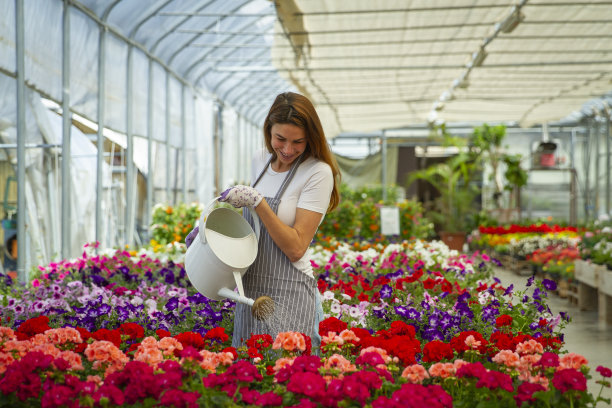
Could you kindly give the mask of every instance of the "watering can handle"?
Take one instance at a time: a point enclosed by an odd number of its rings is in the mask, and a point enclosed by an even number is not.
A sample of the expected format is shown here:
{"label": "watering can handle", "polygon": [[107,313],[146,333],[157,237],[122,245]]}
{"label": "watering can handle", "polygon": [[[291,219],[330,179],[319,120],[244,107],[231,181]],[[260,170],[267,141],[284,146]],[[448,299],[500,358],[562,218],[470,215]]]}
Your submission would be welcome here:
{"label": "watering can handle", "polygon": [[[221,196],[217,196],[211,200],[211,201],[202,212],[198,223],[199,227],[199,232],[198,234],[202,243],[202,244],[206,244],[205,230],[204,226],[204,222],[207,216],[210,212],[211,208],[220,197]],[[249,207],[252,216],[254,221],[255,228],[255,232],[258,242],[260,235],[260,221],[258,216],[255,211],[254,207]]]}

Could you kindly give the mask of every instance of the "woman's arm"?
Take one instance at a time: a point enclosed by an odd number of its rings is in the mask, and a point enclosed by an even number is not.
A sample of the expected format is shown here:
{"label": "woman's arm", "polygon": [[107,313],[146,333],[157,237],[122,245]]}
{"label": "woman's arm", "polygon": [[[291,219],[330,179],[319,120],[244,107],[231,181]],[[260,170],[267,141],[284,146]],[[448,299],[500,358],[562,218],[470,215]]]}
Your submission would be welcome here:
{"label": "woman's arm", "polygon": [[302,258],[309,246],[315,234],[321,220],[323,214],[313,211],[300,208],[296,209],[295,221],[293,227],[287,225],[282,222],[270,207],[264,198],[255,210],[273,240],[283,253],[288,257],[291,262],[295,262]]}

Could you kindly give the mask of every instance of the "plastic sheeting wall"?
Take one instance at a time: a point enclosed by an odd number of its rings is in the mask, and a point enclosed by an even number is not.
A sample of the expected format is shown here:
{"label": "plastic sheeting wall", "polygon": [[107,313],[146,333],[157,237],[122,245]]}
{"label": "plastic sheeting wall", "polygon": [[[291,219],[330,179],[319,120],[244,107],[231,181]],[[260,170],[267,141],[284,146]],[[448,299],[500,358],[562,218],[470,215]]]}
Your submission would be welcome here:
{"label": "plastic sheeting wall", "polygon": [[[207,202],[216,192],[214,172],[213,125],[214,103],[206,91],[189,86],[139,48],[130,45],[118,35],[101,29],[99,23],[78,9],[70,7],[70,110],[97,124],[99,120],[98,91],[104,92],[104,115],[101,119],[104,128],[117,132],[113,138],[124,150],[128,145],[128,134],[133,137],[133,161],[137,170],[154,186],[150,207],[159,202],[174,204],[184,201]],[[71,246],[68,251],[71,257],[80,254],[84,243],[95,240],[96,165],[97,149],[90,139],[72,128],[71,193],[72,209],[71,220],[60,220],[61,182],[57,163],[47,150],[27,149],[27,225],[26,232],[28,265],[43,264],[59,258],[61,251],[61,224],[71,224]],[[28,90],[27,125],[27,143],[52,142],[61,146],[62,136],[62,119],[42,106],[41,96],[62,105],[63,2],[26,0],[24,4],[25,18],[25,82]],[[15,0],[0,0],[0,125],[3,143],[16,143],[16,101]],[[98,235],[104,246],[120,246],[127,243],[128,235],[121,233],[130,219],[124,212],[128,190],[134,191],[134,209],[141,211],[147,197],[136,189],[136,173],[130,183],[125,175],[111,178],[109,166],[104,165],[102,228]],[[252,125],[244,121],[244,129],[239,129],[240,117],[228,106],[224,106],[224,127],[228,133],[219,137],[226,142],[222,172],[235,181],[248,176],[252,146],[238,141],[242,131],[254,133]],[[104,88],[98,90],[101,34],[105,35]],[[132,213],[134,218],[146,224],[145,215]],[[147,229],[147,225],[136,225],[135,230]],[[60,147],[51,151],[60,155]],[[147,156],[151,148],[151,164]]]}

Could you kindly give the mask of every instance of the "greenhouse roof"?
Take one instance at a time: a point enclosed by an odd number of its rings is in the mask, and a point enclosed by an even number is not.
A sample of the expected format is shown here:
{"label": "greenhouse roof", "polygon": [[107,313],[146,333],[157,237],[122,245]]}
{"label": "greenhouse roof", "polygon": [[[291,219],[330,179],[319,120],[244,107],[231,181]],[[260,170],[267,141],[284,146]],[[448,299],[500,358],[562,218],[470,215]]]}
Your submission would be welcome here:
{"label": "greenhouse roof", "polygon": [[[74,0],[72,4],[109,27],[116,34],[128,40],[162,64],[181,79],[202,91],[209,93],[223,103],[227,103],[247,118],[254,121],[261,120],[273,99],[280,91],[295,90],[293,86],[278,75],[271,62],[271,49],[276,18],[274,3],[266,0],[208,0],[188,1],[166,0],[149,1],[109,0]],[[245,68],[251,66],[266,67],[262,71],[254,73]]]}
{"label": "greenhouse roof", "polygon": [[400,127],[415,123],[468,121],[513,122],[526,126],[560,120],[580,110],[585,102],[606,95],[612,88],[612,2],[604,1],[491,0],[483,1],[464,0],[438,1],[425,0],[393,1],[355,0],[351,1],[295,0],[277,2],[280,25],[273,52],[273,59],[280,72],[314,100],[330,134]]}
{"label": "greenhouse roof", "polygon": [[[131,0],[70,0],[73,7],[137,50],[135,64],[141,67],[144,54],[182,83],[229,106],[256,125],[261,123],[273,98],[280,92],[292,90],[306,94],[314,101],[329,137],[352,132],[367,132],[435,122],[505,122],[526,126],[563,120],[577,121],[592,109],[606,109],[600,99],[610,99],[612,84],[612,1],[542,0],[430,0],[340,1],[318,0],[160,0],[144,2]],[[61,100],[60,32],[45,30],[55,38],[52,48],[42,39],[32,38],[27,47],[33,52],[41,51],[35,63],[46,67],[32,83],[53,99]],[[91,27],[85,29],[77,18],[72,25],[75,56],[80,46],[92,65],[96,60],[91,51],[98,46]],[[49,22],[62,18],[56,2],[46,2],[34,12],[47,13]],[[113,82],[112,58],[126,58],[125,48],[111,46],[108,78]],[[95,121],[93,106],[76,109]],[[15,72],[13,64],[7,59],[0,67],[7,72]],[[84,97],[73,103],[92,103],[92,99]],[[116,122],[109,111],[109,126]],[[119,88],[109,88],[109,98]],[[95,88],[93,81],[84,87]],[[84,78],[86,73],[74,72]]]}

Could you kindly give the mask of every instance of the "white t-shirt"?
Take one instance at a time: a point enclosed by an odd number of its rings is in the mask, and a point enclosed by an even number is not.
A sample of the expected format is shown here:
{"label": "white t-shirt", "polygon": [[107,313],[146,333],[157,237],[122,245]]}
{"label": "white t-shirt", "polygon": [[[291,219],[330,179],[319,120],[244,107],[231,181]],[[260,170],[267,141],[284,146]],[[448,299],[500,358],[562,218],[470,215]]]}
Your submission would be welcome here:
{"label": "white t-shirt", "polygon": [[[328,208],[333,188],[333,174],[329,165],[310,156],[300,164],[292,180],[281,197],[281,201],[277,213],[280,220],[287,225],[293,226],[295,222],[296,208],[301,208],[322,214],[321,223]],[[279,189],[288,172],[276,172],[268,165],[266,171],[255,187],[264,197],[274,197]],[[253,184],[272,155],[266,149],[262,149],[253,156],[251,171],[252,177],[251,184]],[[293,263],[295,267],[310,276],[314,277],[310,261],[311,257],[310,247],[301,259]]]}

